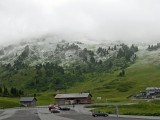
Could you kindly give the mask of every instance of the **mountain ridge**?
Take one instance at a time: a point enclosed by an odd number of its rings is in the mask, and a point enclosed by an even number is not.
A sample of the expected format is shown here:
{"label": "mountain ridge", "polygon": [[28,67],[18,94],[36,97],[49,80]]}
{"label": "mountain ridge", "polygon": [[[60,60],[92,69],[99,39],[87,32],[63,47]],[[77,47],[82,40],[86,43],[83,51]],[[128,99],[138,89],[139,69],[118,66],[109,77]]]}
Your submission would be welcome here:
{"label": "mountain ridge", "polygon": [[[16,85],[19,90],[23,89],[26,93],[36,93],[48,91],[57,91],[80,92],[91,91],[96,97],[99,94],[104,97],[106,93],[110,97],[116,97],[113,93],[118,94],[117,98],[121,96],[126,97],[131,95],[150,85],[159,85],[155,79],[153,84],[149,79],[149,75],[155,77],[157,80],[157,73],[158,67],[154,67],[160,64],[159,63],[157,55],[159,55],[159,50],[153,51],[148,51],[147,46],[141,45],[138,49],[135,45],[128,46],[122,43],[118,43],[95,45],[88,45],[84,43],[75,41],[74,42],[70,42],[63,40],[54,43],[48,42],[47,44],[45,40],[38,40],[39,42],[32,43],[32,40],[29,45],[29,43],[23,42],[19,48],[13,45],[8,47],[2,48],[7,51],[11,50],[15,54],[12,56],[13,64],[6,63],[2,64],[0,69],[1,73],[0,76],[1,86],[6,85],[9,89]],[[28,59],[29,62],[33,60],[32,59],[36,61],[35,64],[26,64]],[[154,71],[156,73],[152,75],[150,70]],[[1,62],[6,59],[1,57]],[[18,50],[18,54],[12,49]],[[154,61],[157,61],[155,65],[153,66]],[[36,59],[41,59],[38,63]],[[70,64],[67,64],[69,60]],[[145,81],[146,78],[149,81]],[[80,88],[77,91],[77,87]],[[145,75],[146,72],[148,75]]]}
{"label": "mountain ridge", "polygon": [[[62,60],[64,56],[65,57],[63,61],[67,61],[68,63],[72,59],[80,59],[80,57],[78,54],[85,48],[86,48],[95,52],[98,48],[98,47],[102,47],[103,48],[108,49],[109,46],[113,47],[113,43],[109,45],[107,44],[91,44],[91,45],[76,41],[69,42],[64,40],[57,40],[53,38],[39,38],[28,41],[22,41],[16,44],[12,44],[7,46],[0,49],[0,61],[2,64],[6,64],[10,63],[13,65],[15,60],[17,60],[22,54],[25,50],[25,47],[29,46],[28,47],[28,56],[26,57],[30,57],[25,62],[29,64],[33,65],[47,61],[52,61],[56,59],[56,58],[60,58],[57,60]],[[118,43],[119,44],[114,44],[114,46],[116,45],[117,46],[120,44]],[[94,57],[99,57],[100,59],[100,56],[96,56]],[[75,55],[73,58],[72,57],[74,55]],[[71,58],[70,60],[69,57],[71,57]],[[30,59],[32,60],[29,60]]]}

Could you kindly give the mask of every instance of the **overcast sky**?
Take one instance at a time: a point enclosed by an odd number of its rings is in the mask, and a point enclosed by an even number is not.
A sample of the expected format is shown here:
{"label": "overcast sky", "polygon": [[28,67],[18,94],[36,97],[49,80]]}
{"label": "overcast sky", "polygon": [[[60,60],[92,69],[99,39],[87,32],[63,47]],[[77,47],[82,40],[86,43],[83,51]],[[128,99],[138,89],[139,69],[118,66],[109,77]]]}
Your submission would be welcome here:
{"label": "overcast sky", "polygon": [[119,40],[128,41],[143,41],[141,42],[150,41],[160,41],[160,0],[0,0],[0,43],[9,42],[20,39],[35,36],[39,36],[47,34],[57,34],[64,35],[72,37],[73,36],[80,38],[84,37],[89,38],[93,41],[100,41],[104,40],[109,41]]}

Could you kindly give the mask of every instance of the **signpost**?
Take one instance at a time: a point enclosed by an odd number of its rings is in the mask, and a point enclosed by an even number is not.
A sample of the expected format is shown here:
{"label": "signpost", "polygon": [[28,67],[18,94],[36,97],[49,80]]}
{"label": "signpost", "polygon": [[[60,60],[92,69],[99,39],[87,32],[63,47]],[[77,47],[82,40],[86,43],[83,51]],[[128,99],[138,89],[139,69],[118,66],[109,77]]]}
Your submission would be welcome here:
{"label": "signpost", "polygon": [[115,113],[118,119],[119,112],[117,104],[115,107]]}

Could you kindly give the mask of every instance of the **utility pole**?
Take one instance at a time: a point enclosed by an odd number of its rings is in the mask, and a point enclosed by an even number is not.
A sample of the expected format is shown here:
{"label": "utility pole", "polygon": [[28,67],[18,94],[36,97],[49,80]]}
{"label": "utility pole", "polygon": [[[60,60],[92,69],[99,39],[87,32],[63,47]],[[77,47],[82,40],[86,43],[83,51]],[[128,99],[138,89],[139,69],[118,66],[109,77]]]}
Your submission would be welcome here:
{"label": "utility pole", "polygon": [[115,113],[118,119],[119,112],[117,104],[115,107]]}

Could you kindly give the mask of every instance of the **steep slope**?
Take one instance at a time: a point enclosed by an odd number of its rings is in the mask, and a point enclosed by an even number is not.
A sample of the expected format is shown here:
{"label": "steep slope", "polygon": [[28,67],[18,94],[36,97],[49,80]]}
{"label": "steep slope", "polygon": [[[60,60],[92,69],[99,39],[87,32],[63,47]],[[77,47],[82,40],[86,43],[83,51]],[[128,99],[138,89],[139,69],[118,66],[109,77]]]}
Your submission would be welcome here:
{"label": "steep slope", "polygon": [[[119,71],[115,71],[114,73],[108,74],[97,74],[99,73],[90,74],[86,75],[86,82],[82,83],[78,83],[74,86],[70,88],[67,92],[78,92],[89,91],[93,94],[94,98],[95,101],[100,102],[104,101],[105,103],[106,99],[110,101],[119,101],[124,100],[131,95],[137,94],[141,91],[145,91],[146,87],[160,87],[160,63],[159,58],[160,50],[154,51],[149,51],[142,49],[144,50],[140,50],[137,54],[137,59],[135,63],[129,67],[125,69],[126,74],[125,77],[118,77]],[[102,100],[97,100],[96,98],[98,97],[102,97]]]}
{"label": "steep slope", "polygon": [[[133,87],[137,84],[134,82],[129,82],[130,85],[125,89],[120,86],[127,85],[129,84],[123,80],[123,82],[119,81],[125,77],[125,73],[124,69],[128,67],[135,62],[136,58],[136,52],[138,51],[138,47],[133,45],[129,46],[121,43],[103,44],[86,44],[79,42],[68,42],[64,40],[59,41],[52,37],[50,38],[37,39],[26,42],[22,42],[18,44],[6,46],[1,49],[0,64],[1,62],[0,73],[0,88],[4,89],[1,91],[0,96],[15,96],[22,95],[22,89],[26,93],[34,93],[45,92],[50,90],[57,91],[65,91],[72,86],[83,84],[90,83],[89,86],[91,86],[94,82],[96,87],[92,89],[79,89],[79,92],[84,91],[95,91],[102,93],[107,90],[114,88],[115,92],[117,90],[120,92],[126,92],[131,89],[128,87]],[[108,76],[109,74],[109,79],[105,80]],[[119,78],[115,78],[115,76],[119,76]],[[8,88],[8,92],[7,92],[6,88]],[[19,92],[12,91],[15,90]]]}
{"label": "steep slope", "polygon": [[[76,62],[84,62],[84,54],[85,51],[83,50],[88,50],[86,51],[92,50],[94,53],[94,57],[97,61],[102,60],[104,61],[110,57],[120,48],[119,43],[111,44],[85,44],[80,42],[72,41],[69,42],[56,37],[57,36],[53,36],[49,37],[39,38],[34,38],[29,40],[25,40],[18,43],[17,43],[3,47],[0,48],[0,62],[2,65],[5,64],[9,64],[14,65],[15,62],[20,60],[22,62],[29,65],[33,66],[40,63],[51,62],[57,62],[62,65],[66,65],[66,66]],[[109,51],[105,51],[105,52],[109,52],[109,54],[103,55],[97,54],[96,52],[99,47],[103,47],[101,48],[108,50],[109,48]],[[85,56],[86,57],[88,58],[88,61],[92,55],[89,54]],[[115,45],[117,48],[117,50],[112,50],[112,49]]]}

